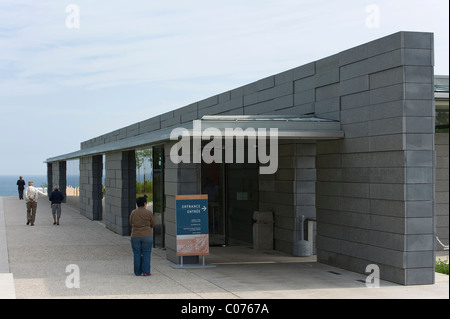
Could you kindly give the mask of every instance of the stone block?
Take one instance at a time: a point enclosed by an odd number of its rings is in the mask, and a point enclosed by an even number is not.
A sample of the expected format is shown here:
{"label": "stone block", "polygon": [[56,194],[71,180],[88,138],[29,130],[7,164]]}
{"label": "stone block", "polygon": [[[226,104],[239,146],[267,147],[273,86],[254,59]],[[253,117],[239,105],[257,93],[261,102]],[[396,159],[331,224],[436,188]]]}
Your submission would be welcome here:
{"label": "stone block", "polygon": [[408,117],[419,117],[424,116],[428,117],[433,116],[434,110],[432,103],[434,103],[432,101],[428,100],[405,100],[404,103],[404,115]]}
{"label": "stone block", "polygon": [[403,100],[404,98],[404,85],[402,84],[396,84],[398,85],[394,85],[377,89],[374,89],[370,91],[370,103],[372,104],[376,104],[388,102],[392,101]]}
{"label": "stone block", "polygon": [[369,92],[361,92],[353,94],[347,95],[341,97],[341,102],[340,102],[342,110],[356,108],[370,105],[370,96]]}
{"label": "stone block", "polygon": [[405,241],[404,235],[400,234],[375,230],[371,230],[367,233],[369,233],[369,244],[375,246],[383,248],[401,251],[404,249]]}
{"label": "stone block", "polygon": [[368,59],[365,59],[360,61],[343,66],[340,69],[340,80],[342,81],[361,76],[369,74],[369,64]]}
{"label": "stone block", "polygon": [[406,221],[406,229],[407,233],[412,235],[415,234],[433,234],[434,230],[434,222],[432,217],[428,217],[430,218],[407,218]]}
{"label": "stone block", "polygon": [[421,200],[428,201],[433,199],[433,184],[406,184],[406,199],[409,200]]}
{"label": "stone block", "polygon": [[404,139],[403,134],[397,134],[393,135],[387,135],[373,136],[369,137],[370,143],[370,151],[374,152],[391,151],[402,150],[404,147]]}
{"label": "stone block", "polygon": [[431,167],[407,167],[406,172],[406,183],[433,183],[433,168]]}
{"label": "stone block", "polygon": [[318,101],[315,104],[315,110],[316,114],[320,115],[325,113],[336,112],[340,111],[340,101],[339,97],[334,97],[326,100]]}
{"label": "stone block", "polygon": [[404,68],[402,67],[398,67],[396,68],[390,69],[375,73],[371,74],[370,75],[370,89],[374,89],[403,83],[404,79]]}
{"label": "stone block", "polygon": [[305,65],[293,69],[293,77],[294,81],[300,79],[305,78],[309,76],[311,76],[315,74],[315,62],[312,62]]}
{"label": "stone block", "polygon": [[339,68],[335,67],[334,68],[318,73],[315,74],[315,87],[319,87],[339,82],[339,74],[340,76]]}
{"label": "stone block", "polygon": [[362,76],[343,81],[340,82],[340,93],[341,95],[345,95],[352,94],[364,91],[367,91],[369,88],[369,77],[368,75],[364,75]]}
{"label": "stone block", "polygon": [[433,284],[434,282],[435,275],[435,271],[434,267],[429,267],[431,268],[420,268],[406,269],[406,280],[405,285],[420,285]]}
{"label": "stone block", "polygon": [[404,68],[405,78],[405,82],[410,83],[433,83],[434,81],[434,71],[433,67],[429,66],[405,66]]}
{"label": "stone block", "polygon": [[[206,107],[212,106],[218,104],[218,96],[216,95],[198,102],[198,108],[199,110]],[[161,120],[163,120],[162,118]]]}
{"label": "stone block", "polygon": [[413,234],[411,235],[407,235],[406,238],[406,248],[405,246],[406,251],[410,252],[419,251],[432,251],[434,248],[434,235],[432,234]]}
{"label": "stone block", "polygon": [[294,82],[294,92],[297,93],[315,89],[315,86],[316,80],[314,76],[310,76],[310,77],[303,78]]}
{"label": "stone block", "polygon": [[304,91],[299,93],[295,93],[294,96],[294,105],[298,105],[307,104],[315,101],[316,97],[315,94],[315,90],[311,89],[311,90]]}
{"label": "stone block", "polygon": [[317,88],[316,87],[315,93],[316,91],[316,101],[325,100],[335,97],[339,97],[340,95],[340,84],[338,83],[334,83],[336,84],[333,84]]}
{"label": "stone block", "polygon": [[397,33],[389,35],[385,37],[367,43],[368,49],[368,57],[379,55],[383,53],[391,51],[402,48],[403,38],[403,32],[397,32]]}
{"label": "stone block", "polygon": [[395,68],[403,65],[404,51],[402,48],[397,50],[391,51],[372,57],[368,58],[368,73],[374,73],[389,69]]}
{"label": "stone block", "polygon": [[368,58],[368,48],[367,44],[364,44],[359,46],[343,51],[339,54],[339,65],[342,66],[352,63],[354,63]]}
{"label": "stone block", "polygon": [[404,63],[405,65],[414,66],[430,66],[434,65],[434,61],[433,50],[427,49],[404,49]]}
{"label": "stone block", "polygon": [[403,124],[403,118],[401,117],[397,117],[395,118],[391,118],[376,120],[370,122],[370,135],[372,136],[381,135],[385,135],[400,134],[404,131]]}
{"label": "stone block", "polygon": [[368,106],[363,106],[365,107],[356,108],[349,110],[342,110],[341,113],[341,123],[343,124],[347,124],[361,122],[366,122],[370,120],[370,107]]}
{"label": "stone block", "polygon": [[406,134],[406,149],[409,150],[427,150],[432,151],[434,147],[433,139],[433,135],[431,131],[430,134]]}
{"label": "stone block", "polygon": [[370,198],[375,199],[398,200],[404,200],[405,198],[405,185],[403,184],[371,184],[370,191]]}
{"label": "stone block", "polygon": [[271,76],[257,81],[256,86],[257,84],[257,90],[259,91],[266,90],[266,89],[274,87],[275,83],[275,77],[273,76]]}
{"label": "stone block", "polygon": [[403,183],[405,180],[405,170],[402,166],[397,168],[371,168],[370,171],[370,182],[375,183]]}
{"label": "stone block", "polygon": [[366,124],[368,123],[366,122],[361,122],[357,123],[353,123],[343,124],[341,126],[342,131],[344,131],[346,138],[352,138],[369,137],[370,135],[370,126]]}
{"label": "stone block", "polygon": [[[366,246],[369,252],[368,256],[371,263],[389,265],[390,267],[403,268],[404,266],[404,252],[380,247],[372,246]],[[383,276],[383,270],[380,266],[380,272]]]}
{"label": "stone block", "polygon": [[422,100],[432,100],[434,97],[434,87],[432,83],[423,84],[421,83],[406,83],[405,86],[405,98],[408,99],[415,100],[413,99]]}
{"label": "stone block", "polygon": [[403,44],[405,48],[424,49],[432,49],[434,44],[434,40],[433,35],[432,33],[420,32],[403,32]]}

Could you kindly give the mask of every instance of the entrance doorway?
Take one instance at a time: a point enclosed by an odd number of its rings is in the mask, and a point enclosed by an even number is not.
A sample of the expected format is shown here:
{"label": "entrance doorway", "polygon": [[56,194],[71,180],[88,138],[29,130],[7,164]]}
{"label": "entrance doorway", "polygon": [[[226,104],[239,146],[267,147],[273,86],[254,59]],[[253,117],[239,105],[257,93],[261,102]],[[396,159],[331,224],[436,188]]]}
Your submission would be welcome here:
{"label": "entrance doorway", "polygon": [[253,212],[259,209],[259,194],[258,179],[259,169],[258,164],[251,163],[247,164],[202,163],[202,194],[207,194],[208,198],[210,246],[216,246],[239,245],[252,245],[253,241]]}
{"label": "entrance doorway", "polygon": [[155,225],[153,229],[154,247],[159,248],[165,248],[165,238],[164,215],[165,208],[164,195],[164,149],[163,145],[153,146],[154,147],[138,150],[136,150],[136,197],[146,196],[147,198],[149,209],[152,210],[155,220]]}

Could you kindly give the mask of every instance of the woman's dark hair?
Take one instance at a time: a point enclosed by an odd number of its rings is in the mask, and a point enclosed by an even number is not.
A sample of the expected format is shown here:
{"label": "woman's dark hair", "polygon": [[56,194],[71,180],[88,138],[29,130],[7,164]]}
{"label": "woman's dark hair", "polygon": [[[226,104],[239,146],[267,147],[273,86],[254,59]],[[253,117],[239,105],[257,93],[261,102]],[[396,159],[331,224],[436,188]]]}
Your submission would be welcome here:
{"label": "woman's dark hair", "polygon": [[143,207],[146,202],[147,204],[147,200],[146,197],[140,197],[136,199],[136,203],[138,207]]}

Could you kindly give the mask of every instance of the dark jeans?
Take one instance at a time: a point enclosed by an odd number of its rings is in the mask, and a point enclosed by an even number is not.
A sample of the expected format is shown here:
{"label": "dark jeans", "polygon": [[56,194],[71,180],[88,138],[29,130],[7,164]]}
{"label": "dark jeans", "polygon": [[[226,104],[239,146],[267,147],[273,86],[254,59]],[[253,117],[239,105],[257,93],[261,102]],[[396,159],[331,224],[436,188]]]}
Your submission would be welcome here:
{"label": "dark jeans", "polygon": [[131,237],[131,244],[133,252],[134,258],[134,272],[137,277],[143,274],[150,274],[151,255],[153,243],[153,237]]}

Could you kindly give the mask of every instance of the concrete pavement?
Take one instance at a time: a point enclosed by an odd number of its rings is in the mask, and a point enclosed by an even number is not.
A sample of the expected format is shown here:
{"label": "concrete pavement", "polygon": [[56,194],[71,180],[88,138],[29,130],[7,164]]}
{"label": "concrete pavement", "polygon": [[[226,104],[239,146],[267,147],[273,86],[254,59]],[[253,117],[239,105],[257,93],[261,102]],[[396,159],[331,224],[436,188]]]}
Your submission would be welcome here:
{"label": "concrete pavement", "polygon": [[[217,267],[202,269],[173,269],[170,262],[165,258],[165,250],[153,249],[150,277],[137,277],[133,275],[132,254],[129,238],[120,236],[106,229],[101,222],[90,221],[70,206],[63,204],[61,225],[54,227],[48,199],[40,197],[35,226],[26,226],[25,202],[15,197],[0,197],[0,298],[15,298],[19,299],[40,298],[72,299],[111,298],[125,299],[129,298],[190,299],[343,299],[351,298],[364,299],[403,299],[416,298],[449,299],[449,276],[436,273],[436,284],[421,286],[402,286],[381,280],[381,288],[370,289],[365,286],[366,276],[315,262],[315,257],[294,257],[275,251],[256,251],[249,247],[212,247],[210,255],[206,257],[206,262]],[[75,285],[79,270],[79,289]]]}

